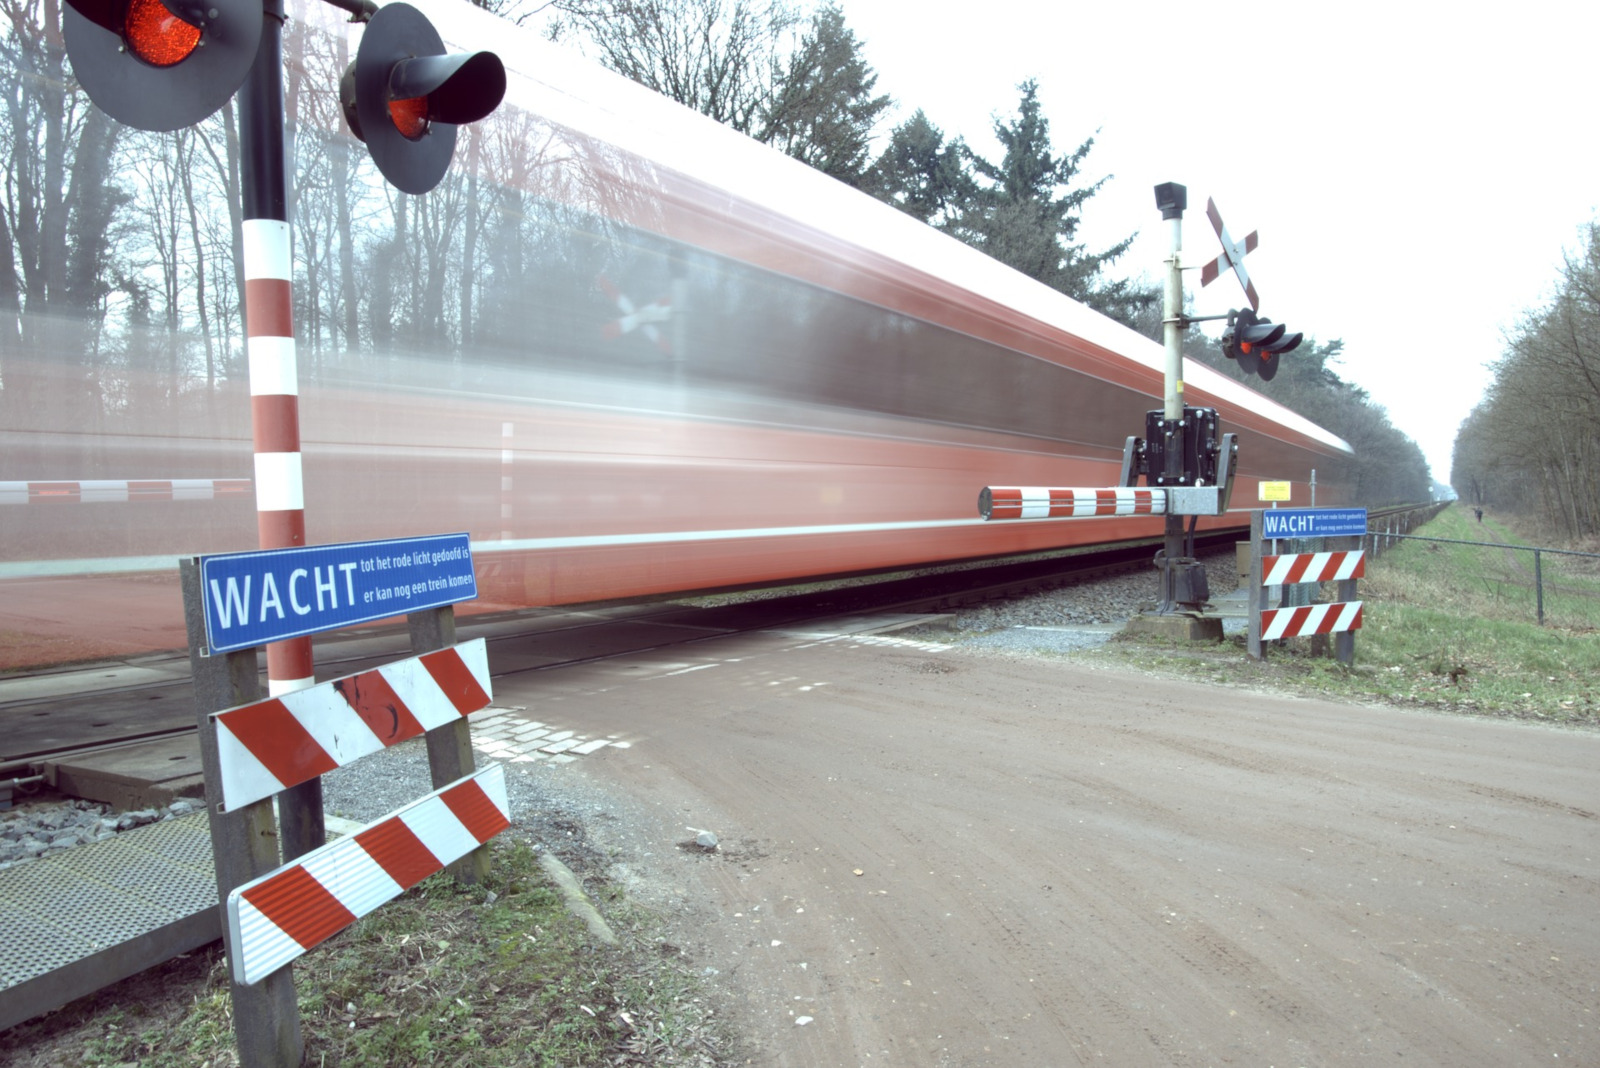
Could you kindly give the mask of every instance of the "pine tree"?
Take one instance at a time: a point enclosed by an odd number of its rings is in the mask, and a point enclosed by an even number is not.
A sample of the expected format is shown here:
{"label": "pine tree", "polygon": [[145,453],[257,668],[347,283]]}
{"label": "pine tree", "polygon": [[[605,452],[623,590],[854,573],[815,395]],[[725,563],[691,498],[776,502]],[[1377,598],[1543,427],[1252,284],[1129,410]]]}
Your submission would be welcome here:
{"label": "pine tree", "polygon": [[871,139],[878,119],[892,101],[887,95],[872,95],[878,76],[861,55],[861,43],[846,25],[842,11],[831,3],[818,10],[795,52],[791,54],[757,137],[803,162],[848,184],[862,186],[866,177]]}
{"label": "pine tree", "polygon": [[894,130],[888,146],[869,171],[863,188],[879,199],[926,223],[939,226],[972,193],[973,185],[964,165],[966,145],[959,139],[946,144],[943,133],[920,108],[912,117]]}
{"label": "pine tree", "polygon": [[1156,299],[1155,290],[1141,290],[1124,281],[1099,286],[1099,273],[1131,247],[1133,235],[1103,251],[1093,254],[1075,240],[1084,204],[1098,192],[1110,176],[1088,185],[1078,185],[1081,166],[1095,143],[1092,136],[1068,156],[1057,158],[1050,141],[1049,122],[1042,113],[1035,80],[1020,84],[1021,98],[1015,118],[995,123],[995,133],[1005,152],[997,164],[967,149],[964,156],[980,181],[949,228],[955,236],[1044,284],[1127,322],[1136,310]]}

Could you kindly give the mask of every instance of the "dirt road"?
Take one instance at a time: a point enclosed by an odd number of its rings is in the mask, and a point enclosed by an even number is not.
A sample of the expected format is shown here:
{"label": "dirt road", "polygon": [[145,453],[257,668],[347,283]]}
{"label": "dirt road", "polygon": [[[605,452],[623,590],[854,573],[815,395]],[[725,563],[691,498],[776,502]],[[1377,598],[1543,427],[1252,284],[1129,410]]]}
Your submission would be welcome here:
{"label": "dirt road", "polygon": [[[764,1065],[1413,1065],[1600,1064],[1600,735],[1319,702],[1086,669],[1069,661],[1003,659],[887,638],[822,641],[770,633],[699,645],[696,658],[598,664],[496,694],[536,717],[632,740],[559,770],[594,789],[596,834],[619,848],[632,891],[670,916],[678,945],[731,995]],[[702,829],[717,833],[722,848],[709,856],[678,847]]]}

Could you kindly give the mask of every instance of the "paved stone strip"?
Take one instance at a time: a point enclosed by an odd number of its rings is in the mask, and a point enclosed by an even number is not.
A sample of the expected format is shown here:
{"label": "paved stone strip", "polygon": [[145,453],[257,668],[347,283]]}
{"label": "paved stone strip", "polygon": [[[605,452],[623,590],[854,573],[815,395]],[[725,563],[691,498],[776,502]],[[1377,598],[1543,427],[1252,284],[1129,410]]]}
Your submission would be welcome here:
{"label": "paved stone strip", "polygon": [[473,746],[483,756],[507,763],[568,763],[606,748],[629,748],[631,743],[614,735],[604,738],[590,738],[575,731],[540,722],[527,720],[520,715],[525,709],[491,706],[473,718]]}

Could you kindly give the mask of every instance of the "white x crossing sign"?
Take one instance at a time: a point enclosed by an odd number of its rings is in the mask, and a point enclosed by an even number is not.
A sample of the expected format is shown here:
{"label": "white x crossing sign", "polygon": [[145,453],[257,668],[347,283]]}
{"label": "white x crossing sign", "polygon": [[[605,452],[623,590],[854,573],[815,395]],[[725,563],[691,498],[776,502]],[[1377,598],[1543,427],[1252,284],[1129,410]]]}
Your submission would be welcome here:
{"label": "white x crossing sign", "polygon": [[1223,246],[1223,253],[1202,268],[1200,285],[1205,286],[1218,277],[1225,270],[1232,269],[1243,287],[1252,309],[1259,311],[1259,299],[1243,263],[1244,256],[1258,246],[1258,233],[1252,230],[1242,242],[1234,243],[1212,199],[1208,198],[1207,215]]}

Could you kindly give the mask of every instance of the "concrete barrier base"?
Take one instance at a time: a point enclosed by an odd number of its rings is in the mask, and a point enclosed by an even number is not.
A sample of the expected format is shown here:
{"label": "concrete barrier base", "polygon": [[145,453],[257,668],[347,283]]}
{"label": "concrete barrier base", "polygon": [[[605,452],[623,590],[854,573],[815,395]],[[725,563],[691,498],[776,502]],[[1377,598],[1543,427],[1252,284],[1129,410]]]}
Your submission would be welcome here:
{"label": "concrete barrier base", "polygon": [[1124,634],[1158,637],[1179,641],[1205,642],[1221,642],[1223,638],[1223,622],[1221,616],[1184,613],[1162,614],[1147,613],[1133,618],[1124,628]]}

